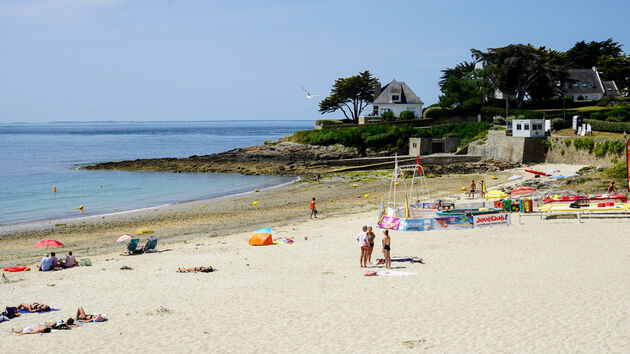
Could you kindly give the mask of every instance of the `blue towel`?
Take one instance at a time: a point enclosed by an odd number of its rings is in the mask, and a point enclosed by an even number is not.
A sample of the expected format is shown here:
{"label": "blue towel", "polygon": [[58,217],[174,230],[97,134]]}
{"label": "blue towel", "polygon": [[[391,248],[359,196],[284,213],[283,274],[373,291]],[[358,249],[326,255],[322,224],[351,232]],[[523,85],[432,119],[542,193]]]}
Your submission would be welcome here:
{"label": "blue towel", "polygon": [[256,231],[258,233],[270,233],[272,232],[272,228],[261,228]]}
{"label": "blue towel", "polygon": [[[55,311],[59,311],[59,309],[53,308],[52,308],[48,311],[40,311],[35,313],[43,313]],[[21,309],[17,311],[23,314],[34,313]]]}

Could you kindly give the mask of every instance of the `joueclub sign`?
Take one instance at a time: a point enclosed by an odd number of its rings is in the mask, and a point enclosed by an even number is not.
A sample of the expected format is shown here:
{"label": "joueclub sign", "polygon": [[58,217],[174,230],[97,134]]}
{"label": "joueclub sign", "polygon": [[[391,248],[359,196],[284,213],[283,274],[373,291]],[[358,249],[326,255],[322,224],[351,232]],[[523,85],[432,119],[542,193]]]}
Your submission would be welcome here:
{"label": "joueclub sign", "polygon": [[477,215],[473,216],[474,227],[492,226],[503,225],[509,225],[511,222],[510,213],[500,213],[498,214],[493,214]]}

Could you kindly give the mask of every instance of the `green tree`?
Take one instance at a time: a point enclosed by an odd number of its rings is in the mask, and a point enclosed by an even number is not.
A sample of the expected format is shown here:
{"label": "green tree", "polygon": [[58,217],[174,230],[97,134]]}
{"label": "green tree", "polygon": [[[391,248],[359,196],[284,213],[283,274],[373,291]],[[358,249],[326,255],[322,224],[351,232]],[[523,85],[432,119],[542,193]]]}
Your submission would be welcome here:
{"label": "green tree", "polygon": [[374,92],[375,86],[379,83],[377,79],[371,76],[370,71],[364,71],[357,75],[345,78],[340,78],[335,81],[330,95],[321,101],[319,105],[319,113],[330,113],[341,110],[345,117],[350,120],[357,122],[360,114],[366,106],[370,104],[374,99]]}
{"label": "green tree", "polygon": [[396,120],[396,118],[393,112],[389,110],[388,111],[384,111],[381,115],[381,119],[386,122],[388,122]]}
{"label": "green tree", "polygon": [[491,71],[492,81],[496,83],[498,89],[504,93],[516,96],[517,109],[522,108],[523,101],[534,94],[538,98],[550,98],[556,96],[562,86],[557,84],[568,75],[565,67],[549,60],[552,54],[544,47],[536,48],[529,44],[511,44],[505,47],[495,48],[490,48],[485,52],[475,49],[471,50],[473,58],[483,62]]}
{"label": "green tree", "polygon": [[442,93],[439,97],[439,104],[443,107],[458,107],[466,109],[481,107],[484,96],[482,88],[483,83],[475,74],[475,63],[465,61],[456,65],[455,67],[442,70],[442,75],[438,84]]}
{"label": "green tree", "polygon": [[615,57],[600,56],[597,67],[602,73],[602,80],[614,80],[619,90],[628,90],[630,87],[630,58],[625,54]]}
{"label": "green tree", "polygon": [[618,42],[614,42],[612,38],[610,38],[605,41],[600,42],[594,41],[587,43],[584,41],[577,42],[572,48],[567,51],[567,63],[570,68],[578,69],[589,68],[597,66],[601,56],[608,57],[619,57],[622,52],[621,46]]}

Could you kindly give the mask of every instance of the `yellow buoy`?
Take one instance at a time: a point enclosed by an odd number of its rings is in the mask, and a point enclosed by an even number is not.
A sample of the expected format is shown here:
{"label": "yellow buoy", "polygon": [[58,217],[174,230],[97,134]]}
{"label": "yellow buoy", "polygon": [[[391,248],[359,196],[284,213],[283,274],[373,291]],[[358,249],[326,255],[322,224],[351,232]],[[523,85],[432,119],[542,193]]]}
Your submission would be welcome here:
{"label": "yellow buoy", "polygon": [[256,200],[252,202],[251,205],[255,205],[254,206],[258,205],[259,202]]}
{"label": "yellow buoy", "polygon": [[467,187],[461,187],[462,192],[463,191],[466,191],[467,189]]}
{"label": "yellow buoy", "polygon": [[84,205],[80,205],[78,208],[78,210],[83,211],[84,209]]}
{"label": "yellow buoy", "polygon": [[53,192],[55,192],[56,194],[57,190],[56,186],[55,185],[53,188]]}
{"label": "yellow buoy", "polygon": [[491,179],[497,179],[497,177],[493,175],[489,177],[491,177]]}
{"label": "yellow buoy", "polygon": [[201,204],[200,209],[205,209],[205,204],[203,205],[202,206]]}
{"label": "yellow buoy", "polygon": [[330,202],[333,202],[333,200],[331,199],[327,200]]}
{"label": "yellow buoy", "polygon": [[358,186],[358,184],[353,184],[352,186],[353,188],[357,188]]}
{"label": "yellow buoy", "polygon": [[117,208],[114,208],[115,213],[117,210]]}
{"label": "yellow buoy", "polygon": [[400,185],[400,182],[396,182],[395,185],[398,186]]}
{"label": "yellow buoy", "polygon": [[371,194],[365,194],[364,197],[365,199],[369,199],[370,195]]}
{"label": "yellow buoy", "polygon": [[137,230],[136,230],[135,234],[137,235],[148,234],[154,233],[154,230],[153,230],[149,228],[142,228]]}
{"label": "yellow buoy", "polygon": [[255,189],[254,192],[260,192],[260,190],[259,189]]}

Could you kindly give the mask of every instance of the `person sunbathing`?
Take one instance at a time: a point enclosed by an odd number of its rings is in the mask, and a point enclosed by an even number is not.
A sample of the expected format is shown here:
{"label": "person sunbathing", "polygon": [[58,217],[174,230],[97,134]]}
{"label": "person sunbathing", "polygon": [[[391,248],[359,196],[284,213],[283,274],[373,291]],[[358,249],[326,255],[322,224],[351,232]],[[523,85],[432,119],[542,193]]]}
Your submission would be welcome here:
{"label": "person sunbathing", "polygon": [[209,267],[201,266],[203,267],[185,268],[178,268],[178,272],[184,272],[182,273],[191,272],[213,272],[214,270],[212,266],[207,266]]}
{"label": "person sunbathing", "polygon": [[22,303],[17,306],[18,311],[19,310],[24,310],[30,312],[35,312],[50,311],[51,309],[48,305],[42,304],[40,304],[36,302],[32,303],[34,304],[26,304]]}
{"label": "person sunbathing", "polygon": [[107,317],[100,314],[93,315],[89,314],[86,314],[86,313],[82,307],[77,308],[76,321],[84,323],[89,322],[100,322],[107,321]]}
{"label": "person sunbathing", "polygon": [[51,332],[52,327],[53,323],[46,323],[42,325],[40,325],[30,326],[22,328],[16,328],[12,329],[13,333],[16,333],[20,335],[30,334],[47,333]]}

